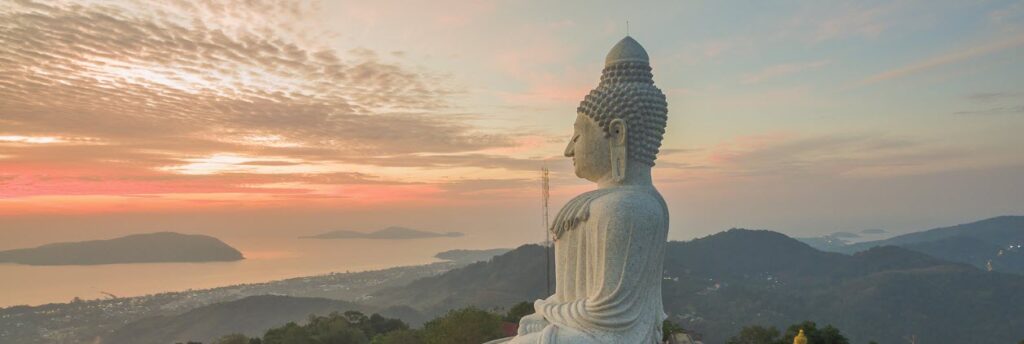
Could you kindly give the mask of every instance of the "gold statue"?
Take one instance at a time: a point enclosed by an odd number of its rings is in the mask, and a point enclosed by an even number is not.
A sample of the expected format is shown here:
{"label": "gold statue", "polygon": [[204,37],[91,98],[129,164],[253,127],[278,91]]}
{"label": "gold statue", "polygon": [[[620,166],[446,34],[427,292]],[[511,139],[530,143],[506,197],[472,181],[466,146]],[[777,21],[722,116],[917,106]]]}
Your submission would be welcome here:
{"label": "gold statue", "polygon": [[807,344],[808,340],[804,333],[804,329],[800,329],[798,334],[794,339],[793,344]]}

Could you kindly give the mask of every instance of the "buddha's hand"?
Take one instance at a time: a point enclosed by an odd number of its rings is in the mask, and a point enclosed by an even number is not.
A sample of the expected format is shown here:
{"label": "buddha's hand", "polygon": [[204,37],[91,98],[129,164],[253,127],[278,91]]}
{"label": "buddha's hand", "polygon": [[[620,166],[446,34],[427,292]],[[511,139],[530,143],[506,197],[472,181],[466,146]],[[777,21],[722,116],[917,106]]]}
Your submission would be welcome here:
{"label": "buddha's hand", "polygon": [[537,313],[535,313],[522,317],[520,321],[517,335],[520,336],[541,331],[549,324],[547,320],[541,315]]}

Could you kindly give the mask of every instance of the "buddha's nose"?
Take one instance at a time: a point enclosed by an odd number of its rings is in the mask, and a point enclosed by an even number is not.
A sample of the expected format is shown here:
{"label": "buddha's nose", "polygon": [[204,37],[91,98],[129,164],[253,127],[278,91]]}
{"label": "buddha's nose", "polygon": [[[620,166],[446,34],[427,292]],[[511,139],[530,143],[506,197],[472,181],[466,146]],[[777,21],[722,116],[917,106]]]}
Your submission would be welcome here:
{"label": "buddha's nose", "polygon": [[570,140],[564,152],[564,156],[569,157],[573,157],[574,155],[574,140]]}

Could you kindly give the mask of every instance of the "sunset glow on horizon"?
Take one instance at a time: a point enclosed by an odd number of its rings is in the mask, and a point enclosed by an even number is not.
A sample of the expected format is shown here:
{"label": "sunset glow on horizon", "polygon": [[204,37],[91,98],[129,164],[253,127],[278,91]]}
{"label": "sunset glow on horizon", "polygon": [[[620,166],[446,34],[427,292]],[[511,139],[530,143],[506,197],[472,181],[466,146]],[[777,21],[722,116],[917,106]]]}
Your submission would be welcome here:
{"label": "sunset glow on horizon", "polygon": [[[538,222],[538,169],[550,167],[556,207],[575,191],[593,187],[573,177],[571,163],[562,156],[579,100],[597,84],[606,51],[625,34],[626,18],[632,35],[650,51],[655,81],[668,97],[670,121],[654,177],[673,210],[671,238],[685,239],[746,225],[812,236],[846,229],[885,228],[899,232],[1020,212],[1024,207],[1024,101],[1024,5],[1014,1],[947,1],[853,2],[829,5],[794,2],[744,12],[716,2],[672,2],[651,6],[611,3],[247,1],[243,3],[111,1],[14,2],[0,6],[0,183],[0,234],[45,229],[61,220],[100,215],[113,224],[119,215],[159,213],[193,214],[250,213],[255,217],[296,218],[322,216],[327,227],[334,211],[345,211],[351,224],[370,226],[424,223],[527,243],[537,235],[513,234]],[[385,216],[388,209],[408,209],[408,214]]]}

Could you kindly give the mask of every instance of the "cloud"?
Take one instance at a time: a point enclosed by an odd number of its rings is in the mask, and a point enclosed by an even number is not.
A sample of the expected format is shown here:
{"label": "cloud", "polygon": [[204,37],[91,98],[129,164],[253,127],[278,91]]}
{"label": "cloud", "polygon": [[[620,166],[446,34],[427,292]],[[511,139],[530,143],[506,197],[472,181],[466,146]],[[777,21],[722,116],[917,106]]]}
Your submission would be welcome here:
{"label": "cloud", "polygon": [[[9,124],[5,129],[24,134],[58,134],[105,138],[114,144],[151,145],[173,150],[177,144],[195,140],[227,145],[231,140],[247,136],[272,134],[305,146],[325,147],[340,155],[363,155],[426,152],[458,152],[507,145],[510,141],[502,135],[479,133],[471,126],[444,114],[450,106],[446,98],[453,93],[442,77],[386,61],[370,53],[346,59],[331,50],[311,50],[274,33],[236,29],[237,34],[209,22],[182,24],[170,16],[149,16],[114,6],[52,6],[27,2],[0,14],[0,42],[5,48],[0,55],[0,119]],[[236,12],[207,4],[199,10],[220,14]],[[263,12],[277,7],[256,6]]]}
{"label": "cloud", "polygon": [[[407,201],[429,199],[443,193],[469,193],[454,186],[473,182],[438,181],[445,170],[475,172],[477,178],[494,178],[486,170],[525,171],[540,165],[541,158],[519,158],[479,152],[513,150],[521,144],[509,133],[483,130],[472,124],[480,116],[461,111],[448,100],[463,93],[443,75],[403,64],[402,54],[383,54],[358,47],[339,53],[315,26],[304,24],[318,4],[256,0],[242,3],[220,1],[102,4],[56,4],[22,1],[0,8],[0,118],[0,198],[24,200],[11,211],[44,204],[83,206],[86,199],[113,205],[102,209],[120,209],[122,203],[109,197],[147,197],[139,208],[171,206],[247,203],[282,206],[290,199],[304,202]],[[503,193],[518,182],[511,176],[505,185],[499,179],[475,185]],[[430,184],[402,174],[429,172]]]}
{"label": "cloud", "polygon": [[709,169],[697,172],[726,178],[805,177],[854,177],[895,175],[925,173],[952,167],[949,162],[966,156],[962,151],[924,143],[909,139],[876,134],[803,136],[788,134],[772,134],[737,138],[709,149],[706,159]]}
{"label": "cloud", "polygon": [[1024,92],[980,92],[968,95],[967,98],[973,101],[980,102],[993,102],[1005,100],[1014,100],[1024,98]]}
{"label": "cloud", "polygon": [[946,65],[956,63],[1018,47],[1024,45],[1024,34],[1016,34],[1011,36],[978,44],[964,48],[960,48],[897,68],[875,74],[860,81],[859,85],[867,85],[883,81],[909,76]]}
{"label": "cloud", "polygon": [[818,21],[813,40],[817,42],[852,36],[856,36],[875,37],[882,33],[887,27],[885,18],[896,10],[891,6],[878,6],[866,8],[846,6],[843,10],[836,15],[828,17]]}
{"label": "cloud", "polygon": [[756,84],[771,79],[785,76],[807,71],[817,70],[831,64],[832,61],[824,60],[810,62],[781,64],[770,66],[756,73],[744,76],[740,81],[741,84]]}
{"label": "cloud", "polygon": [[1024,19],[1024,3],[1018,2],[1011,2],[1008,6],[994,10],[989,13],[989,18],[991,22],[997,25],[1010,28],[1019,28],[1022,19]]}
{"label": "cloud", "polygon": [[959,115],[996,115],[1019,114],[1024,114],[1024,105],[1017,105],[1019,106],[1003,107],[996,107],[977,110],[969,110],[954,112],[954,114]]}

